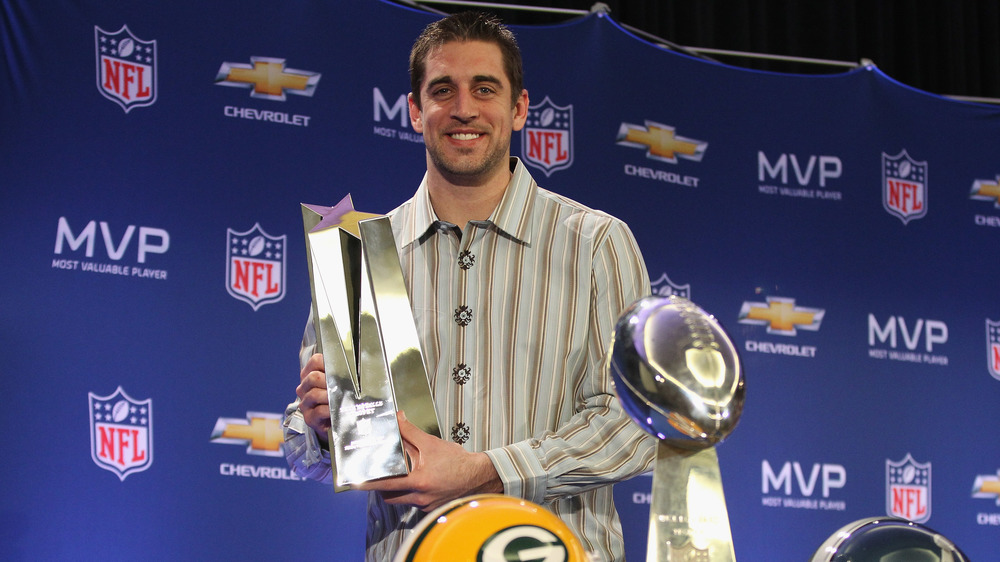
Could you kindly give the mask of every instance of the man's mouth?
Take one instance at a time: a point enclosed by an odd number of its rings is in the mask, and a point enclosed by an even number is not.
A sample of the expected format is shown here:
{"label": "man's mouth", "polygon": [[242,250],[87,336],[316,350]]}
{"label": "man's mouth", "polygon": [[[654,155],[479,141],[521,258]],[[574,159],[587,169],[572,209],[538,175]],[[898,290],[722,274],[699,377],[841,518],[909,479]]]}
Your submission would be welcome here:
{"label": "man's mouth", "polygon": [[462,141],[465,140],[472,140],[477,139],[482,135],[479,133],[451,133],[449,136],[454,139]]}

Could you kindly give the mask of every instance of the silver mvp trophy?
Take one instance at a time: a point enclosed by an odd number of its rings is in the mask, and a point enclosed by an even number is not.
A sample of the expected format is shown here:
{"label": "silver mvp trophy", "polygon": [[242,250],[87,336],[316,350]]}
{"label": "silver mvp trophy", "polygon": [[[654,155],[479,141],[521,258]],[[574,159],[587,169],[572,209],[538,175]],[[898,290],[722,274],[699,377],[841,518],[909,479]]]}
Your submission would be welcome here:
{"label": "silver mvp trophy", "polygon": [[395,412],[402,409],[410,421],[427,433],[441,436],[410,305],[388,217],[355,211],[350,194],[334,207],[302,204],[318,354],[323,352],[331,421],[329,437],[335,489],[341,491],[361,482],[406,474],[408,469]]}
{"label": "silver mvp trophy", "polygon": [[663,297],[650,296],[639,299],[624,312],[616,323],[607,365],[621,403],[634,422],[659,439],[652,489],[647,561],[706,560],[712,562],[735,561],[732,537],[715,446],[731,432],[739,420],[744,403],[745,389],[742,367],[735,347],[716,319],[688,300],[677,296]]}

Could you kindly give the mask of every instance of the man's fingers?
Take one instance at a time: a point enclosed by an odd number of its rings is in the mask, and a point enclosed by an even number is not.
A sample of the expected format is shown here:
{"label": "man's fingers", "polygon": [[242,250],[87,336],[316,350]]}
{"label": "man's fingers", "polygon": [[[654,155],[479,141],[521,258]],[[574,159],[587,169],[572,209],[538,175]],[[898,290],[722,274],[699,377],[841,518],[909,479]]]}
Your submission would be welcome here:
{"label": "man's fingers", "polygon": [[422,511],[427,512],[437,506],[424,505],[422,496],[414,492],[380,492],[380,495],[385,503],[397,505],[411,505],[416,507]]}
{"label": "man's fingers", "polygon": [[311,371],[315,370],[320,371],[325,371],[324,367],[325,365],[322,354],[316,353],[311,356],[307,361],[305,368]]}
{"label": "man's fingers", "polygon": [[325,376],[325,365],[322,354],[313,354],[307,361],[300,373],[300,379],[304,382],[306,378],[312,374],[317,372]]}
{"label": "man's fingers", "polygon": [[430,437],[429,435],[407,419],[403,411],[397,411],[397,421],[401,436],[405,444],[410,443],[419,447],[425,437]]}
{"label": "man's fingers", "polygon": [[318,371],[314,371],[303,374],[302,379],[296,390],[296,394],[300,399],[305,400],[308,395],[315,395],[314,398],[319,403],[328,403],[328,398],[325,398],[326,394],[326,380],[325,373]]}
{"label": "man's fingers", "polygon": [[372,480],[360,483],[353,486],[354,489],[365,491],[375,491],[398,498],[412,492],[412,484],[409,479],[409,475],[403,475]]}
{"label": "man's fingers", "polygon": [[402,441],[405,453],[409,460],[409,467],[411,471],[416,469],[420,463],[420,450],[413,444],[404,437]]}
{"label": "man's fingers", "polygon": [[[313,371],[303,374],[302,380],[295,390],[299,400],[299,408],[307,424],[318,432],[325,435],[331,424],[330,419],[329,398],[326,387],[325,373],[318,371]],[[312,356],[321,358],[321,354]]]}
{"label": "man's fingers", "polygon": [[314,422],[309,425],[320,424],[327,428],[330,424],[330,411],[328,405],[317,405],[307,410],[309,411],[306,415],[307,419],[307,423]]}

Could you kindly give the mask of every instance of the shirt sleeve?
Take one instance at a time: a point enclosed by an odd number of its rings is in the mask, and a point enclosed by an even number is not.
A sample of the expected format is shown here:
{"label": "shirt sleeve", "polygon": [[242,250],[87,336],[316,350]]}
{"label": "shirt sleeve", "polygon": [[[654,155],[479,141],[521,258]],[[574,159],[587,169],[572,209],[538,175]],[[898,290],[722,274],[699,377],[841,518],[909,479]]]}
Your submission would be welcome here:
{"label": "shirt sleeve", "polygon": [[[299,476],[327,483],[333,483],[330,452],[322,447],[314,430],[307,425],[299,408],[300,399],[296,399],[286,407],[283,428],[285,457],[291,469]],[[300,370],[315,352],[316,346],[316,335],[311,311],[299,353]]]}
{"label": "shirt sleeve", "polygon": [[569,420],[554,431],[503,447],[486,451],[501,477],[507,494],[542,503],[626,479],[651,469],[654,461],[656,440],[631,421],[615,395],[612,380],[605,368],[605,359],[611,334],[619,316],[626,307],[651,291],[648,274],[633,234],[623,222],[612,218],[603,237],[595,246],[591,276],[588,359],[585,381],[581,387],[580,406]]}

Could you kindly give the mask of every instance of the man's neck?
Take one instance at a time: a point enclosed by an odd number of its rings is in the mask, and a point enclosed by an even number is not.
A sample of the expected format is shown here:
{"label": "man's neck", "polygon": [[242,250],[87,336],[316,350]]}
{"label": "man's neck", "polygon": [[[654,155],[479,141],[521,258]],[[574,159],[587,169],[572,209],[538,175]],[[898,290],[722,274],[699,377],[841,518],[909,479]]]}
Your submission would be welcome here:
{"label": "man's neck", "polygon": [[439,219],[454,224],[464,231],[468,222],[487,220],[492,214],[501,201],[512,174],[508,168],[504,168],[503,173],[497,174],[484,183],[473,185],[463,185],[452,182],[443,177],[432,172],[428,174],[428,190],[432,206]]}

